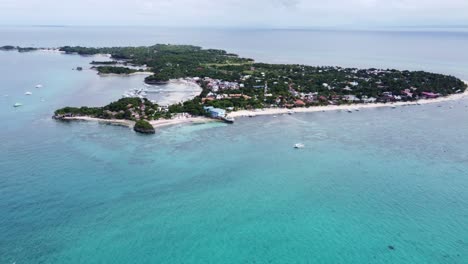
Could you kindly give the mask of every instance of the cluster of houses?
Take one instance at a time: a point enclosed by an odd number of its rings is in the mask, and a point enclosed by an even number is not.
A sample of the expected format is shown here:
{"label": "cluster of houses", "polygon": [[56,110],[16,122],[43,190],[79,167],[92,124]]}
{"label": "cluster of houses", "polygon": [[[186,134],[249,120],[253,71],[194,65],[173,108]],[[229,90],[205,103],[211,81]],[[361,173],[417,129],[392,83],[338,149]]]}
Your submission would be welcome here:
{"label": "cluster of houses", "polygon": [[402,95],[396,95],[391,92],[383,92],[380,97],[364,96],[359,97],[356,95],[351,94],[347,95],[332,95],[328,97],[321,96],[317,93],[300,93],[295,91],[292,95],[297,98],[292,105],[290,101],[289,104],[284,104],[283,97],[279,97],[275,100],[278,105],[283,103],[287,108],[292,106],[299,107],[304,106],[309,104],[324,103],[333,104],[331,105],[342,103],[340,102],[355,103],[373,103],[380,102],[384,103],[391,102],[395,102],[404,100],[421,99],[431,99],[436,98],[440,96],[440,94],[433,93],[429,92],[422,92],[420,97],[413,94],[415,93],[407,92],[408,88],[404,91],[402,91]]}
{"label": "cluster of houses", "polygon": [[217,79],[213,79],[208,77],[203,78],[195,77],[192,81],[199,82],[204,82],[207,87],[209,88],[210,92],[205,96],[207,97],[202,98],[202,102],[204,103],[208,101],[227,99],[232,99],[243,98],[246,100],[251,99],[251,97],[243,94],[235,93],[231,93],[244,87],[244,84],[240,84],[237,82],[233,82],[225,81]]}
{"label": "cluster of houses", "polygon": [[[339,104],[340,102],[357,103],[395,102],[404,100],[425,99],[431,99],[439,97],[440,94],[429,92],[423,92],[419,95],[416,95],[417,88],[412,87],[404,90],[397,94],[389,91],[382,92],[379,97],[365,96],[366,95],[360,96],[352,94],[340,95],[330,95],[329,97],[321,96],[317,92],[311,93],[303,93],[295,90],[292,85],[289,85],[289,91],[293,98],[297,98],[293,104],[290,100],[286,105],[282,97],[278,97],[276,100],[277,105],[282,104],[288,107],[294,106],[299,107],[311,104],[323,103],[327,102],[329,104]],[[352,81],[354,82],[348,82],[345,88],[342,88],[343,91],[352,92],[354,87],[359,86],[358,82]],[[331,90],[335,88],[324,82],[322,86]],[[380,86],[381,89],[386,87]]]}
{"label": "cluster of houses", "polygon": [[220,108],[216,108],[212,106],[205,106],[204,108],[205,110],[210,116],[212,118],[218,119],[223,121],[227,123],[234,123],[234,119],[230,117],[227,116],[226,110]]}
{"label": "cluster of houses", "polygon": [[[358,95],[352,93],[360,86],[358,81],[366,82],[370,79],[361,77],[343,84],[344,88],[339,88],[346,93],[339,95],[338,94],[327,96],[321,95],[317,92],[312,92],[306,93],[297,91],[291,83],[285,81],[285,84],[289,84],[289,92],[292,97],[286,98],[280,96],[276,97],[272,106],[295,107],[303,107],[308,105],[323,104],[330,104],[334,105],[344,103],[360,103],[393,102],[420,99],[438,98],[440,94],[428,92],[416,93],[417,88],[411,87],[396,94],[390,91],[385,91],[385,88],[379,80],[375,83],[379,89],[384,91],[377,97]],[[238,98],[251,99],[251,97],[243,94],[235,93],[229,93],[229,91],[238,90],[245,87],[243,83],[231,82],[206,77],[204,78],[194,78],[194,81],[203,81],[211,91],[202,99],[203,104],[208,101],[228,99],[234,99]],[[256,78],[256,82],[260,83],[252,88],[264,88],[264,97],[270,97],[275,96],[269,92],[268,85],[262,78]],[[376,75],[386,73],[386,70],[367,70],[367,74]],[[329,90],[336,90],[338,88],[324,82],[322,86]],[[244,81],[253,77],[248,75],[241,78]],[[217,109],[215,109],[214,115],[218,116]],[[357,73],[357,69],[352,73]],[[264,72],[261,77],[265,77]],[[206,111],[212,111],[212,108]],[[276,81],[273,85],[277,84]]]}
{"label": "cluster of houses", "polygon": [[252,97],[242,94],[217,94],[213,92],[209,92],[206,97],[202,98],[202,102],[204,103],[208,101],[218,100],[227,99],[234,99],[243,98],[246,100],[252,99],[250,98]]}
{"label": "cluster of houses", "polygon": [[[146,106],[142,103],[140,105],[135,106],[131,104],[128,104],[126,107],[131,114],[131,118],[132,117],[138,120],[139,119],[141,118],[148,119],[148,116],[145,115]],[[116,111],[105,110],[104,113],[109,116],[114,117],[120,114],[120,115],[125,114],[125,111],[124,110]]]}
{"label": "cluster of houses", "polygon": [[204,109],[209,113],[212,118],[222,118],[226,117],[226,110],[218,108],[216,108],[212,106],[205,106]]}
{"label": "cluster of houses", "polygon": [[[203,80],[206,84],[208,88],[212,91],[216,93],[216,92],[230,90],[237,90],[242,87],[239,83],[235,82],[223,81],[223,80],[208,78],[210,77],[204,77]],[[195,81],[200,81],[201,79],[199,78],[194,78]]]}

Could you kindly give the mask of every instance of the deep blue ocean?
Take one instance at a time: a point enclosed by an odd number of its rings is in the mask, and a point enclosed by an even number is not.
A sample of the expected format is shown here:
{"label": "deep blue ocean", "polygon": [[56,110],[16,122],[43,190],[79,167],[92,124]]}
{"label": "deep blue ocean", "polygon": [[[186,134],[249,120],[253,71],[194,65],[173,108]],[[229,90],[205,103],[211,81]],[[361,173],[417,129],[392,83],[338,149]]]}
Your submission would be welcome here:
{"label": "deep blue ocean", "polygon": [[[219,124],[185,125],[158,129],[155,136],[142,136],[125,127],[83,122],[63,123],[50,119],[54,110],[65,105],[102,105],[119,98],[123,91],[141,84],[142,76],[103,78],[88,70],[80,72],[71,69],[85,66],[95,58],[44,52],[22,53],[0,51],[0,263],[12,264],[35,263],[176,263],[344,263],[348,264],[379,263],[468,264],[468,99],[437,104],[363,110],[354,113],[334,112],[298,114],[274,117],[238,118],[234,125]],[[149,45],[157,43],[195,44],[210,48],[222,48],[259,61],[424,70],[450,74],[468,80],[468,32],[363,32],[359,31],[174,29],[148,28],[94,28],[0,27],[0,46],[8,44],[42,47],[69,45],[104,46],[113,45]],[[301,141],[306,147],[298,151],[291,147]],[[13,108],[15,102],[23,103],[23,107]]]}

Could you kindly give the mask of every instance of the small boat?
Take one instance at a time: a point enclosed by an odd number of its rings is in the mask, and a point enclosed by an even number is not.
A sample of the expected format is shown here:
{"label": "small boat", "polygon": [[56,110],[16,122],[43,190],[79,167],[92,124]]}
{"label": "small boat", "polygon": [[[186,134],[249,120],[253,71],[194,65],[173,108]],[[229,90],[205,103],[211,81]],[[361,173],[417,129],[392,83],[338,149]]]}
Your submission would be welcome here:
{"label": "small boat", "polygon": [[42,88],[44,86],[42,84],[38,84],[37,86],[36,84],[36,88]]}
{"label": "small boat", "polygon": [[12,106],[17,107],[19,107],[23,105],[20,103],[16,103]]}
{"label": "small boat", "polygon": [[351,109],[347,109],[348,114],[349,113],[352,113],[352,110]]}
{"label": "small boat", "polygon": [[304,144],[300,143],[298,143],[294,145],[294,148],[299,149],[301,149],[305,147]]}
{"label": "small boat", "polygon": [[250,114],[247,116],[251,118],[257,116],[253,114]]}
{"label": "small boat", "polygon": [[392,108],[395,109],[397,107],[393,105]]}
{"label": "small boat", "polygon": [[32,95],[32,92],[26,92],[25,95]]}
{"label": "small boat", "polygon": [[231,124],[235,122],[235,119],[231,117],[226,117],[222,118],[223,121],[227,123]]}
{"label": "small boat", "polygon": [[292,111],[288,111],[288,114],[291,115],[295,112]]}

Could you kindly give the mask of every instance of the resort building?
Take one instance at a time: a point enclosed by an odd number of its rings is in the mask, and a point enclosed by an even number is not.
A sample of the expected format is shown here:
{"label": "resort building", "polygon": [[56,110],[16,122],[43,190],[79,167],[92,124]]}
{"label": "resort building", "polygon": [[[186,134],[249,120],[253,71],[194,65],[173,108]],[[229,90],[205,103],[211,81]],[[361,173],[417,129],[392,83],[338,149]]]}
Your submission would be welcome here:
{"label": "resort building", "polygon": [[205,110],[209,113],[212,118],[224,118],[226,115],[226,110],[218,108],[215,108],[211,106],[207,106],[209,107],[204,107]]}

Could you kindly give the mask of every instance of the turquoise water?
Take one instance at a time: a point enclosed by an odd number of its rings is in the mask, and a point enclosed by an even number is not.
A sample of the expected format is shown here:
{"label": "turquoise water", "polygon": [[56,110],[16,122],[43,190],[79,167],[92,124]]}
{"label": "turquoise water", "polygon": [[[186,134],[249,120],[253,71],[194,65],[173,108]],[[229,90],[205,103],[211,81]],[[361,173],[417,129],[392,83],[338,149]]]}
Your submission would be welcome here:
{"label": "turquoise water", "polygon": [[[49,117],[55,108],[65,105],[101,104],[116,98],[138,80],[102,79],[90,71],[77,72],[70,69],[87,63],[93,58],[37,53],[24,54],[0,52],[0,116],[2,123],[0,140],[0,263],[334,263],[468,263],[468,100],[431,105],[365,110],[352,113],[332,112],[238,119],[235,125],[209,124],[161,128],[155,136],[141,136],[124,127],[81,122],[73,123],[56,122]],[[291,147],[299,141],[307,147],[298,151]],[[26,105],[16,109],[11,106],[18,100]],[[24,91],[33,91],[33,96],[25,96]],[[34,89],[39,82],[44,88]]]}

